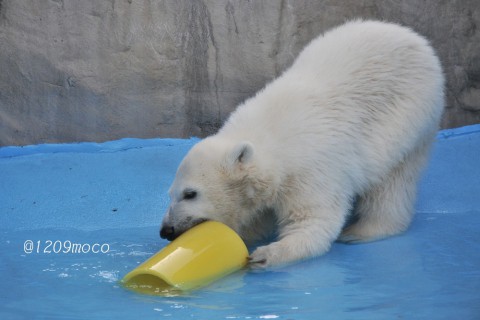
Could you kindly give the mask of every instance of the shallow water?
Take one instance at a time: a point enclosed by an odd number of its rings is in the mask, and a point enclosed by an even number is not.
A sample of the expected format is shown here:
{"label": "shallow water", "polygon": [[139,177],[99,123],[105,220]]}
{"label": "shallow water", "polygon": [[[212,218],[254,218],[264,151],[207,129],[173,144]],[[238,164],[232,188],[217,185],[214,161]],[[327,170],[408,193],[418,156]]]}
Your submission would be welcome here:
{"label": "shallow water", "polygon": [[[383,319],[387,318],[428,319],[476,319],[480,314],[480,269],[480,255],[475,246],[480,240],[480,236],[474,227],[458,223],[458,219],[448,215],[431,215],[423,213],[418,216],[413,227],[406,234],[383,241],[360,245],[335,244],[330,252],[325,256],[274,270],[258,272],[242,271],[227,277],[205,288],[179,296],[164,297],[141,295],[123,288],[118,282],[125,274],[164,246],[166,242],[158,239],[158,229],[154,227],[123,229],[112,229],[90,232],[76,230],[42,229],[30,231],[2,231],[0,241],[2,245],[0,270],[3,278],[0,294],[1,306],[0,319],[64,319],[147,318],[168,317],[178,319],[198,318],[205,319],[316,319],[320,316],[329,319]],[[73,252],[66,240],[76,244],[90,245],[90,252]],[[91,251],[95,243],[103,246],[105,253]],[[26,240],[33,240],[33,246],[24,248]],[[25,253],[25,248],[33,248],[31,253]],[[455,236],[458,230],[462,236]]]}
{"label": "shallow water", "polygon": [[274,270],[260,272],[242,271],[227,277],[205,288],[180,296],[165,297],[141,295],[122,288],[118,282],[125,274],[166,245],[166,241],[159,239],[158,227],[168,203],[167,191],[179,162],[197,140],[149,140],[127,139],[98,144],[41,145],[37,146],[0,148],[0,310],[0,319],[190,319],[480,319],[480,167],[478,163],[478,149],[480,145],[480,125],[439,132],[432,156],[419,188],[416,217],[405,234],[382,241],[358,245],[334,244],[330,252],[321,257]]}

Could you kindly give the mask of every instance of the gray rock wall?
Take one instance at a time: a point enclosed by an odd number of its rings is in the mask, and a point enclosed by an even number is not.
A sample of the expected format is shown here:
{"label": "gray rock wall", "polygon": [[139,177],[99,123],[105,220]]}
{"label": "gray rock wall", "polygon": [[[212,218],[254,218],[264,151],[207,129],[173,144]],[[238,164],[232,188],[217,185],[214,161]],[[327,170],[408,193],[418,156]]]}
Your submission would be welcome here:
{"label": "gray rock wall", "polygon": [[128,137],[173,137],[204,136],[216,131],[236,105],[260,89],[289,65],[304,45],[319,34],[343,21],[357,17],[383,19],[410,26],[431,40],[441,59],[448,79],[447,92],[447,110],[441,126],[453,127],[480,122],[480,1],[398,0],[241,1],[70,0],[0,0],[0,145],[20,145],[50,142],[99,141]]}

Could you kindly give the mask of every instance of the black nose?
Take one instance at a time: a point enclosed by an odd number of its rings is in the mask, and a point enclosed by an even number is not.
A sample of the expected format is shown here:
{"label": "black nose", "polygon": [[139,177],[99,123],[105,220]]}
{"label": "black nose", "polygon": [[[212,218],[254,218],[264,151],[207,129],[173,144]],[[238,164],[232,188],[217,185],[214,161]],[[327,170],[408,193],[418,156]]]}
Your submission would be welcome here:
{"label": "black nose", "polygon": [[170,241],[174,240],[175,236],[175,231],[173,226],[163,226],[160,231],[160,237],[164,239],[166,239]]}

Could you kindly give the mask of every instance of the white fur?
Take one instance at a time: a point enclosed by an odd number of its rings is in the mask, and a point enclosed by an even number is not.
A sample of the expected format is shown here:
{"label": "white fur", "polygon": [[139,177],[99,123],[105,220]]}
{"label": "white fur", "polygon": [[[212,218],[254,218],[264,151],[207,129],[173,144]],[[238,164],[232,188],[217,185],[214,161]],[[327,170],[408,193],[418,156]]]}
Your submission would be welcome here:
{"label": "white fur", "polygon": [[[402,232],[408,227],[413,214],[417,180],[436,132],[443,108],[443,76],[439,61],[426,40],[407,28],[392,24],[372,21],[352,21],[330,31],[314,40],[304,49],[291,67],[252,98],[239,106],[219,132],[197,144],[183,160],[171,189],[172,204],[164,219],[164,227],[174,227],[176,233],[181,233],[203,219],[219,220],[234,228],[246,241],[259,239],[276,227],[278,234],[276,241],[256,249],[251,255],[252,264],[266,267],[324,254],[337,238],[347,242],[369,241]],[[357,221],[342,231],[354,202]],[[185,200],[181,194],[187,187],[199,192],[195,199]]]}

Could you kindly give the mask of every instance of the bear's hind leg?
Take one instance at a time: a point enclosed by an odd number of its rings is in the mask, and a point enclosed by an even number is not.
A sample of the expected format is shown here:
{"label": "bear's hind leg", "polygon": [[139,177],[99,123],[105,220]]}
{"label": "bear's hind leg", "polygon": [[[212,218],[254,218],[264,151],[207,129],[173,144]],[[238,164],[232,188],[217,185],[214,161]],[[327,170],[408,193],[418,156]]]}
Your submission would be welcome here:
{"label": "bear's hind leg", "polygon": [[426,161],[429,150],[429,143],[423,143],[414,150],[378,184],[359,197],[355,208],[356,222],[346,227],[342,232],[338,239],[340,242],[353,243],[373,241],[403,232],[407,229],[413,216],[417,182],[421,169]]}

